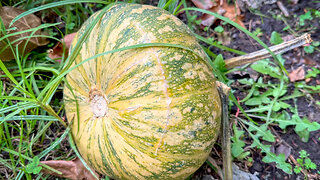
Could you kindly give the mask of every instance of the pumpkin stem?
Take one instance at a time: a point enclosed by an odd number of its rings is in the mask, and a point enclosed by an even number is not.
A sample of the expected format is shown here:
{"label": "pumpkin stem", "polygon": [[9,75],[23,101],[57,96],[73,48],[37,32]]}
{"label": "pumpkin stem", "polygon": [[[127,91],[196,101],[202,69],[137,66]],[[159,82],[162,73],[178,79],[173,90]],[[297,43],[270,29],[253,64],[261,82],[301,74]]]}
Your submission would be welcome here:
{"label": "pumpkin stem", "polygon": [[223,179],[226,180],[231,180],[233,179],[232,162],[231,152],[230,133],[229,127],[228,108],[228,104],[230,87],[220,82],[217,82],[217,87],[219,91],[220,96],[222,105],[222,127],[221,125],[222,132],[221,130],[222,135],[221,140],[222,138],[222,148],[223,166]]}
{"label": "pumpkin stem", "polygon": [[[225,60],[226,67],[227,69],[231,69],[237,66],[239,66],[255,62],[272,56],[268,50],[267,49],[263,49],[258,51],[257,51],[247,54],[241,56],[235,57]],[[284,42],[280,44],[273,46],[272,45],[269,49],[275,54],[280,54],[303,45],[311,43],[312,41],[310,34],[305,34],[301,36],[294,39],[290,41]]]}

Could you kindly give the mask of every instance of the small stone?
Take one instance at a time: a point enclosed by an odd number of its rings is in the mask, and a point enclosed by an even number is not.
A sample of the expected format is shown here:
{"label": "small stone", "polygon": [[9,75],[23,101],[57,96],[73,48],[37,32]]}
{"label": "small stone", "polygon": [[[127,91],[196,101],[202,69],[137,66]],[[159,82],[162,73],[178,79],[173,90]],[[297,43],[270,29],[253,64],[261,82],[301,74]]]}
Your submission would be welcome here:
{"label": "small stone", "polygon": [[254,162],[252,166],[252,170],[253,169],[258,172],[261,172],[263,169],[262,165],[260,165],[262,164],[258,162]]}
{"label": "small stone", "polygon": [[210,175],[204,175],[202,179],[203,180],[218,180],[214,178]]}
{"label": "small stone", "polygon": [[252,173],[245,172],[239,169],[240,168],[236,165],[234,164],[232,165],[233,169],[233,180],[259,180],[259,178],[255,175],[257,174],[250,174]]}
{"label": "small stone", "polygon": [[258,9],[264,5],[265,4],[272,4],[276,2],[278,0],[237,0],[238,5],[239,5],[241,10],[243,10],[247,8],[245,7],[252,9]]}

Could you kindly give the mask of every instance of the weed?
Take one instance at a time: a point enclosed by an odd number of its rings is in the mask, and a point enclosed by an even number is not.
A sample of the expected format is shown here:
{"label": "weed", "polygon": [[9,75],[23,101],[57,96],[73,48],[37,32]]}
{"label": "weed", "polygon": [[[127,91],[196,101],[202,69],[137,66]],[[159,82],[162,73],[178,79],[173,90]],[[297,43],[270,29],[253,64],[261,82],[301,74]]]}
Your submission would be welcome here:
{"label": "weed", "polygon": [[294,171],[297,174],[301,173],[303,169],[304,170],[313,170],[317,169],[317,165],[314,163],[312,161],[309,157],[309,154],[304,150],[302,150],[298,153],[300,154],[299,157],[301,158],[297,158],[297,163],[299,164],[295,166]]}
{"label": "weed", "polygon": [[218,33],[220,33],[224,32],[224,28],[222,26],[218,26],[214,28],[214,31]]}
{"label": "weed", "polygon": [[233,127],[233,131],[234,135],[231,139],[232,143],[231,152],[233,157],[238,159],[242,159],[247,156],[248,156],[250,152],[248,152],[246,153],[243,148],[245,145],[245,144],[241,139],[243,136],[245,132],[242,130],[238,130],[234,123]]}
{"label": "weed", "polygon": [[305,25],[305,21],[308,20],[312,20],[313,18],[311,12],[312,11],[308,11],[304,14],[299,16],[299,24],[300,26],[304,26]]}
{"label": "weed", "polygon": [[259,37],[263,35],[263,33],[261,29],[262,28],[256,28],[254,32],[252,33],[255,35],[258,37]]}
{"label": "weed", "polygon": [[26,172],[28,173],[39,174],[42,168],[43,167],[39,166],[40,161],[38,157],[36,156],[35,155],[31,163],[29,163],[26,167]]}
{"label": "weed", "polygon": [[312,67],[312,70],[309,70],[306,76],[306,78],[311,78],[312,77],[316,78],[319,73],[320,75],[320,69]]}
{"label": "weed", "polygon": [[319,41],[316,41],[312,42],[309,46],[305,46],[304,48],[304,51],[307,53],[313,53],[316,47],[318,47],[320,44],[320,42]]}
{"label": "weed", "polygon": [[275,31],[273,31],[271,35],[270,41],[271,43],[277,45],[275,44],[279,44],[283,42],[283,40],[280,35],[280,34]]}
{"label": "weed", "polygon": [[[265,124],[257,125],[252,122],[243,121],[241,118],[237,118],[242,122],[244,128],[248,127],[247,131],[254,141],[251,147],[256,147],[262,150],[266,155],[262,160],[267,163],[275,162],[280,169],[287,173],[291,174],[291,165],[287,163],[283,154],[276,155],[270,151],[270,145],[265,145],[262,140],[269,142],[274,142],[275,140],[274,136],[268,128],[268,125],[272,123],[277,123],[281,129],[285,130],[289,126],[295,126],[294,130],[301,138],[305,142],[307,142],[309,138],[309,133],[320,129],[320,124],[316,122],[311,122],[305,117],[301,118],[298,113],[297,105],[293,106],[284,101],[293,98],[295,103],[296,101],[295,97],[302,96],[300,92],[296,91],[291,95],[289,95],[287,90],[289,82],[288,78],[282,75],[281,69],[273,62],[263,60],[251,65],[252,69],[262,74],[267,75],[273,78],[273,80],[267,82],[261,77],[255,81],[252,79],[245,79],[237,80],[242,84],[247,85],[251,88],[246,97],[241,100],[246,106],[250,106],[251,108],[245,111],[247,115],[265,121]],[[240,133],[234,130],[234,137],[232,138],[233,146],[237,145],[238,147],[232,147],[242,153],[241,148],[243,148],[243,144],[235,140],[235,138],[239,139],[239,135]],[[273,32],[270,40],[274,45],[282,42],[281,36],[277,33]],[[295,87],[300,88],[309,89],[313,92],[319,92],[318,86],[309,86],[303,83],[300,86],[298,82]],[[319,74],[319,70],[313,67],[313,70],[308,73],[307,77],[314,77]],[[284,61],[280,54],[277,56],[281,64],[285,62]],[[234,156],[239,154],[232,153]]]}
{"label": "weed", "polygon": [[190,20],[190,22],[197,24],[195,25],[200,25],[202,20],[197,18],[199,17],[196,15],[192,15],[189,20]]}

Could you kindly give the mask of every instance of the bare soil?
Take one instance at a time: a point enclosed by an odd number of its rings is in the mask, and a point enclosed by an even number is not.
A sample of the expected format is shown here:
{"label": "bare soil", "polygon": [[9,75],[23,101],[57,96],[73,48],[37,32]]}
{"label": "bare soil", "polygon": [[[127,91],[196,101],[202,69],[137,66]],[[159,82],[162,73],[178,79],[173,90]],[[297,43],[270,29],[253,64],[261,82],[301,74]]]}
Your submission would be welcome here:
{"label": "bare soil", "polygon": [[[276,3],[271,5],[266,5],[255,12],[247,10],[244,13],[244,22],[246,26],[251,32],[260,27],[263,34],[260,38],[270,46],[270,38],[273,31],[280,33],[282,37],[286,37],[290,36],[289,32],[282,30],[287,26],[282,20],[275,18],[282,13]],[[311,160],[318,166],[320,165],[320,143],[318,139],[320,136],[320,131],[310,132],[310,137],[308,142],[303,142],[299,136],[294,132],[294,128],[289,126],[284,133],[279,127],[274,126],[273,129],[277,135],[277,140],[286,144],[292,147],[291,152],[291,156],[296,160],[299,156],[299,152],[303,150],[307,151]],[[319,19],[314,19],[306,22],[304,28],[299,27],[299,16],[311,9],[320,9],[320,1],[299,0],[297,4],[292,4],[286,0],[282,0],[283,5],[286,7],[290,15],[287,19],[287,22],[295,32],[299,34],[310,33],[313,40],[320,41],[320,30]],[[303,174],[295,174],[289,175],[285,173],[280,169],[276,168],[275,164],[267,164],[262,161],[263,155],[258,151],[253,150],[251,153],[253,159],[253,163],[243,162],[236,162],[240,169],[251,172],[252,174],[256,173],[260,179],[304,179]],[[286,60],[285,65],[286,69],[290,72],[298,67],[303,66],[306,71],[314,67],[320,67],[320,55],[319,51],[309,54],[305,53],[303,48],[298,48],[282,55]],[[314,121],[320,123],[320,108],[315,104],[315,100],[320,100],[319,94],[310,94],[310,97],[301,97],[297,99],[297,104],[300,117],[307,117],[310,121]],[[263,48],[258,43],[251,39],[245,34],[234,28],[226,30],[230,32],[232,39],[229,47],[246,52],[252,52]],[[192,179],[200,179],[206,175],[210,174],[213,178],[219,178],[216,173],[212,172],[211,168],[206,163],[196,174]],[[252,78],[253,74],[232,74],[228,77],[236,81],[243,78]],[[212,48],[211,50],[216,53],[221,53],[226,59],[238,55]],[[247,94],[240,91],[237,86],[233,86],[236,91],[235,95],[241,99]],[[317,84],[320,77],[319,76],[307,83],[313,85]],[[234,106],[231,110],[231,114],[236,114],[236,109]],[[292,92],[295,86],[291,84],[289,88]],[[289,100],[288,103],[294,106],[293,100]],[[320,179],[319,175],[309,179]],[[214,153],[217,159],[222,157]],[[311,171],[310,174],[317,174],[316,171]],[[222,162],[217,160],[218,164]],[[241,105],[246,109],[245,105]],[[288,160],[293,164],[292,160]],[[266,15],[261,17],[261,14]]]}

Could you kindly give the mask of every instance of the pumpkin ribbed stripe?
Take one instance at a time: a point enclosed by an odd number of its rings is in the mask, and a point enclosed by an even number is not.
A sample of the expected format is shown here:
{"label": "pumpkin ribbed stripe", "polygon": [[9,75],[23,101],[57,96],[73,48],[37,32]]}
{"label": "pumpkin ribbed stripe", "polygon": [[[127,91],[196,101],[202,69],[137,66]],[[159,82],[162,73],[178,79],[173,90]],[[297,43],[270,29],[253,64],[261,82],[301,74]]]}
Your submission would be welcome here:
{"label": "pumpkin ribbed stripe", "polygon": [[[165,11],[155,7],[135,4],[119,4],[110,8],[94,28],[85,42],[73,65],[77,64],[86,59],[97,54],[119,48],[144,43],[171,43],[181,45],[193,50],[194,52],[172,47],[152,47],[132,49],[102,56],[87,62],[67,74],[66,81],[71,85],[64,88],[64,98],[68,122],[72,122],[71,127],[72,133],[79,151],[82,156],[94,169],[115,179],[182,179],[186,178],[200,167],[206,159],[216,139],[220,126],[220,101],[211,67],[208,66],[205,54],[188,28],[177,18]],[[80,28],[73,42],[73,47],[85,28]],[[84,27],[90,23],[96,15],[92,15],[84,25]],[[77,115],[76,100],[78,102],[79,118]]]}

